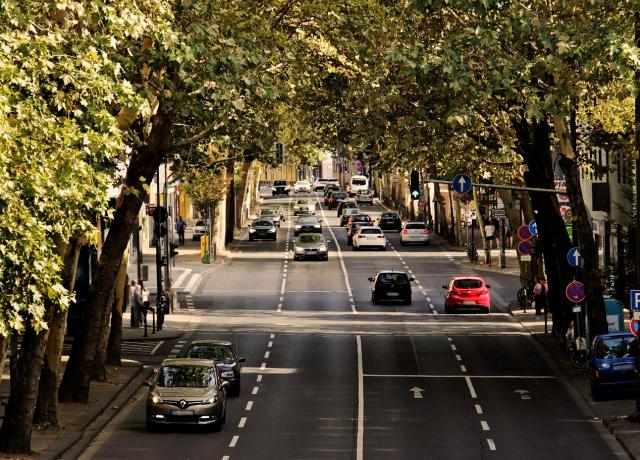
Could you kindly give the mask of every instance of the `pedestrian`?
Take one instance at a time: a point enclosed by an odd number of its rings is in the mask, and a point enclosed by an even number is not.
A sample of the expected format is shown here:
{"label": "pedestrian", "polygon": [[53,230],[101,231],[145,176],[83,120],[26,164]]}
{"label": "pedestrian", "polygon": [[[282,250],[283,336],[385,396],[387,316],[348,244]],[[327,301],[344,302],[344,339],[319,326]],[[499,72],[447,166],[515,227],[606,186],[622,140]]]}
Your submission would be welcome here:
{"label": "pedestrian", "polygon": [[186,227],[186,223],[185,222],[180,215],[179,218],[176,224],[176,229],[178,234],[179,240],[179,245],[182,245],[181,246],[185,244],[185,240],[184,236]]}
{"label": "pedestrian", "polygon": [[131,323],[131,327],[139,328],[139,312],[138,299],[137,295],[138,287],[136,280],[132,280],[130,284],[129,293],[129,304],[131,308],[130,319]]}
{"label": "pedestrian", "polygon": [[149,292],[144,285],[142,281],[140,281],[140,293],[139,297],[141,302],[141,311],[142,317],[141,322],[143,321],[146,326],[147,322],[146,316],[150,306],[149,299]]}
{"label": "pedestrian", "polygon": [[508,219],[505,222],[505,244],[507,248],[512,248],[513,246],[513,234],[511,225]]}
{"label": "pedestrian", "polygon": [[545,279],[541,277],[534,277],[534,286],[533,290],[535,310],[537,319],[540,319],[543,310],[543,308],[546,314],[547,308],[547,295],[548,287]]}
{"label": "pedestrian", "polygon": [[494,236],[495,246],[496,248],[500,248],[500,239],[501,235],[500,230],[500,220],[496,218],[492,218],[491,221],[492,226],[493,224],[494,230]]}
{"label": "pedestrian", "polygon": [[486,223],[484,227],[485,231],[485,239],[487,240],[489,249],[491,249],[492,245],[492,242],[495,238],[495,227],[487,217],[485,220]]}

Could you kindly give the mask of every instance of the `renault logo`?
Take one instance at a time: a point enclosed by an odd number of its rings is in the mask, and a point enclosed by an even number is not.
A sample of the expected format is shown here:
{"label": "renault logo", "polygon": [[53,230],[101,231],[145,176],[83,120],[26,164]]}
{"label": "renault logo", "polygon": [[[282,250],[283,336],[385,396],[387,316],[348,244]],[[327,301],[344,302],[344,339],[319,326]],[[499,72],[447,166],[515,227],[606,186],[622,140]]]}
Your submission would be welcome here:
{"label": "renault logo", "polygon": [[186,408],[188,404],[186,400],[180,400],[178,404],[181,409],[182,409]]}

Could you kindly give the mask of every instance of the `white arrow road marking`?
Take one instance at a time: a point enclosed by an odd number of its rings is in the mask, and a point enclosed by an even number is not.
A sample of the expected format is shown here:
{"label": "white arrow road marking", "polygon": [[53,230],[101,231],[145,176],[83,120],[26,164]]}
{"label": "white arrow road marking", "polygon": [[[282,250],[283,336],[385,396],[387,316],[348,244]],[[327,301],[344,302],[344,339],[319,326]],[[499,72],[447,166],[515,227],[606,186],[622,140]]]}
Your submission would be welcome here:
{"label": "white arrow road marking", "polygon": [[519,394],[522,400],[529,400],[531,399],[530,394],[531,393],[527,390],[515,390],[514,393]]}
{"label": "white arrow road marking", "polygon": [[423,393],[424,391],[424,390],[418,387],[414,387],[409,390],[411,392],[413,392],[414,399],[423,399],[422,391]]}

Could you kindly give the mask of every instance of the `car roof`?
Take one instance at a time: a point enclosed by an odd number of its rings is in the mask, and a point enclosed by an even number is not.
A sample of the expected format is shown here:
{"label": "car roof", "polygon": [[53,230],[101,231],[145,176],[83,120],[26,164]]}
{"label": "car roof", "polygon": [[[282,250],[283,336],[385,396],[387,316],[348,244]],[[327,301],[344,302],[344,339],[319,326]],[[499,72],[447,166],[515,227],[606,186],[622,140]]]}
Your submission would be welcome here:
{"label": "car roof", "polygon": [[624,337],[634,337],[632,333],[630,332],[610,332],[612,333],[601,334],[596,336],[594,340],[611,338]]}
{"label": "car roof", "polygon": [[186,358],[173,358],[169,359],[162,360],[161,366],[194,366],[213,367],[211,360],[202,359]]}
{"label": "car roof", "polygon": [[232,346],[232,344],[230,341],[211,339],[206,339],[202,340],[196,340],[192,341],[191,345],[197,344],[200,345],[204,344],[219,345]]}
{"label": "car roof", "polygon": [[363,229],[376,229],[381,230],[379,226],[375,226],[369,225],[367,226],[363,226],[359,228]]}
{"label": "car roof", "polygon": [[467,279],[474,279],[484,281],[484,278],[480,276],[470,275],[465,276],[461,275],[462,276],[455,276],[450,279],[454,281],[456,280]]}
{"label": "car roof", "polygon": [[378,272],[377,275],[384,274],[390,274],[397,273],[408,274],[404,271],[400,270],[382,270]]}
{"label": "car roof", "polygon": [[410,222],[405,222],[404,225],[415,224],[427,225],[423,222],[417,221],[408,221]]}

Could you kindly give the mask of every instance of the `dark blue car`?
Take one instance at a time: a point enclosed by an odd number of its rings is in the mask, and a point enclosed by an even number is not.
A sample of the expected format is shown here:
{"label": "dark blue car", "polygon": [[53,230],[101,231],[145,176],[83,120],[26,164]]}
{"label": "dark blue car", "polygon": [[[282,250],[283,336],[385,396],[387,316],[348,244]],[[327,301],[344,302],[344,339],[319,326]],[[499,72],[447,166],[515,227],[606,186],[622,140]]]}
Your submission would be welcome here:
{"label": "dark blue car", "polygon": [[599,335],[593,339],[591,352],[591,389],[593,400],[600,400],[605,392],[634,390],[636,382],[636,353],[637,345],[636,338],[629,332],[618,332]]}

